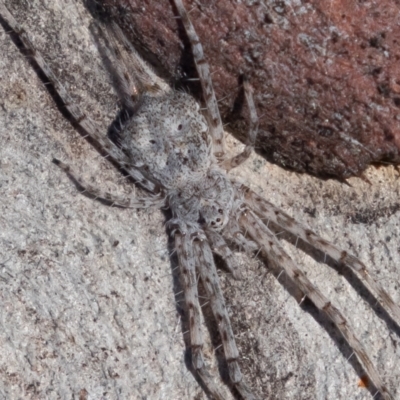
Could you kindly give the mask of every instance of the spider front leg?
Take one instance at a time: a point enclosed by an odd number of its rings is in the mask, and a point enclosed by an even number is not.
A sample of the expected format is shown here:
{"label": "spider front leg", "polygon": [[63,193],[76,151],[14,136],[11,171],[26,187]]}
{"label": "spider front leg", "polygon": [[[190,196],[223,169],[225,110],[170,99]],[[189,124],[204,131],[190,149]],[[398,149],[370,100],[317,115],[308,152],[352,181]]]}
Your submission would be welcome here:
{"label": "spider front leg", "polygon": [[221,257],[225,262],[227,268],[232,274],[235,279],[240,279],[241,275],[237,261],[233,253],[228,246],[224,239],[219,233],[212,231],[205,231],[206,235],[211,244],[213,252]]}
{"label": "spider front leg", "polygon": [[264,199],[247,187],[243,186],[239,190],[245,193],[245,197],[247,202],[260,218],[270,221],[318,250],[338,263],[346,266],[353,270],[361,279],[366,282],[382,303],[385,308],[389,309],[397,323],[400,323],[400,307],[383,288],[376,277],[375,277],[368,271],[366,266],[358,259],[318,236],[311,230],[303,226],[298,222],[268,201]]}
{"label": "spider front leg", "polygon": [[244,382],[240,368],[238,363],[239,355],[229,317],[220,285],[214,260],[209,244],[205,241],[194,241],[197,263],[197,267],[199,271],[201,280],[203,284],[211,305],[212,312],[217,322],[219,331],[221,338],[226,361],[228,365],[229,376],[232,382],[241,395],[246,400],[256,400],[255,396],[251,393]]}
{"label": "spider front leg", "polygon": [[304,273],[294,263],[284,250],[275,236],[259,219],[252,211],[248,210],[243,212],[239,219],[239,222],[243,230],[247,232],[250,237],[259,244],[265,257],[276,266],[281,266],[291,280],[314,304],[317,308],[326,314],[343,336],[352,349],[368,375],[369,378],[385,400],[393,400],[393,398],[384,384],[376,368],[358,338],[356,337],[345,318],[337,308],[333,306],[317,287],[312,284]]}
{"label": "spider front leg", "polygon": [[191,350],[192,364],[196,372],[200,377],[207,389],[216,400],[223,400],[225,397],[216,386],[205,365],[203,351],[203,347],[204,343],[201,326],[201,312],[198,294],[198,282],[196,274],[196,261],[193,249],[193,240],[189,234],[175,233],[175,246],[177,253],[180,271],[183,282],[183,289],[185,300],[186,308],[188,312],[190,343]]}
{"label": "spider front leg", "polygon": [[53,162],[63,170],[74,183],[82,193],[87,194],[97,200],[102,200],[108,203],[112,206],[116,206],[126,208],[146,209],[152,207],[160,208],[165,206],[165,197],[160,193],[151,197],[139,198],[123,197],[114,195],[108,192],[103,192],[95,188],[78,176],[70,166],[57,159],[53,159]]}

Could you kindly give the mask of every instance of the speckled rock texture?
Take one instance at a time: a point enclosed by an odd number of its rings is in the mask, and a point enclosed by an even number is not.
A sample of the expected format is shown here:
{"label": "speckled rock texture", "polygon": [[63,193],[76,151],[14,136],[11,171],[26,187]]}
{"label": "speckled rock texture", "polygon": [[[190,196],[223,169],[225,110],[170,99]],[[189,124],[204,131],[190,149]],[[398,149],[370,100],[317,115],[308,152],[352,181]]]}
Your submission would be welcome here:
{"label": "speckled rock texture", "polygon": [[[243,104],[237,77],[242,73],[246,74],[256,89],[255,99],[260,119],[260,132],[257,145],[259,150],[268,160],[300,172],[307,172],[321,177],[334,176],[340,178],[360,175],[369,164],[379,162],[399,164],[400,158],[400,70],[398,66],[400,59],[400,4],[387,0],[351,1],[346,0],[323,2],[317,0],[303,1],[206,0],[202,1],[186,0],[185,4],[194,22],[212,70],[215,87],[225,122],[235,135],[241,139],[245,137],[247,126],[246,119],[239,112]],[[107,15],[112,14],[136,42],[148,51],[147,58],[172,78],[191,77],[195,75],[190,57],[182,57],[182,48],[188,46],[183,32],[178,30],[170,2],[154,0],[102,0],[97,2],[107,8]],[[189,89],[199,97],[198,86],[188,83]]]}
{"label": "speckled rock texture", "polygon": [[[0,382],[0,399],[124,399],[205,399],[203,392],[186,365],[184,333],[179,303],[174,302],[180,291],[175,262],[165,230],[165,214],[156,210],[141,211],[112,208],[81,195],[61,170],[51,163],[53,156],[69,163],[95,186],[117,193],[140,194],[122,175],[73,129],[60,112],[38,76],[4,31],[0,29]],[[363,372],[329,321],[306,303],[300,307],[284,288],[285,278],[276,279],[263,264],[237,253],[244,270],[244,280],[234,281],[222,271],[220,276],[242,359],[241,365],[246,380],[260,399],[372,400],[374,394],[360,383]],[[359,257],[367,264],[396,302],[400,302],[399,210],[400,182],[398,173],[392,166],[368,169],[365,173],[370,183],[351,177],[348,185],[284,170],[256,154],[234,174],[278,206],[323,236]],[[117,99],[88,28],[92,18],[80,1],[42,0],[33,2],[10,1],[6,3],[77,103],[104,128],[104,135],[118,111]],[[285,248],[313,282],[344,312],[396,399],[400,398],[399,384],[400,328],[383,312],[361,284],[353,280],[352,285],[340,274],[285,242]],[[208,338],[204,353],[218,382],[218,363]],[[206,338],[215,328],[205,306],[207,326],[204,330]],[[229,138],[229,150],[236,154],[243,144]],[[236,398],[221,384],[227,399]],[[165,42],[172,40],[166,32]]]}

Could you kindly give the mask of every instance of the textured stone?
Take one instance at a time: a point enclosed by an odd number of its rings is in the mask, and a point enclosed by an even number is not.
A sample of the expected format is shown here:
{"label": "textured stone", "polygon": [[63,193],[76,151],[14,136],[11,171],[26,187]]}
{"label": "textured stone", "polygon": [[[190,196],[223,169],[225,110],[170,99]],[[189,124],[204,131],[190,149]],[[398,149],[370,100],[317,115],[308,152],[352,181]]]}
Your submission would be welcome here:
{"label": "textured stone", "polygon": [[[237,137],[244,139],[247,127],[245,120],[247,112],[243,104],[238,82],[239,74],[246,73],[255,89],[255,99],[261,123],[257,149],[269,160],[286,167],[324,177],[334,176],[340,178],[361,174],[368,164],[379,162],[397,164],[400,160],[400,70],[398,66],[400,59],[400,28],[398,23],[399,5],[389,0],[353,1],[280,1],[186,0],[185,5],[189,10],[212,70],[215,89],[219,99],[224,119]],[[170,2],[154,0],[100,0],[130,35],[132,40],[148,51],[146,58],[174,80],[195,75],[187,47],[187,41],[178,21],[174,19]],[[198,86],[187,83],[190,90],[200,98]]]}

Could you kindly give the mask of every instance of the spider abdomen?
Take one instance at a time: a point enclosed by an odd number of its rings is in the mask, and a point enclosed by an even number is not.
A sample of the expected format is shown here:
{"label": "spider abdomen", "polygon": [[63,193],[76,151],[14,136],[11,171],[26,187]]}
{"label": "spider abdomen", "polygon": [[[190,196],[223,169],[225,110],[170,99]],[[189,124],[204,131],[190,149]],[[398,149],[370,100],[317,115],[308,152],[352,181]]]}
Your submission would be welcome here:
{"label": "spider abdomen", "polygon": [[207,123],[200,111],[197,102],[186,93],[171,90],[161,96],[143,95],[139,101],[137,110],[120,132],[118,142],[121,147],[129,157],[134,165],[147,165],[149,178],[159,182],[165,189],[172,189],[185,187],[191,182],[201,179],[206,175],[211,163],[211,148]]}

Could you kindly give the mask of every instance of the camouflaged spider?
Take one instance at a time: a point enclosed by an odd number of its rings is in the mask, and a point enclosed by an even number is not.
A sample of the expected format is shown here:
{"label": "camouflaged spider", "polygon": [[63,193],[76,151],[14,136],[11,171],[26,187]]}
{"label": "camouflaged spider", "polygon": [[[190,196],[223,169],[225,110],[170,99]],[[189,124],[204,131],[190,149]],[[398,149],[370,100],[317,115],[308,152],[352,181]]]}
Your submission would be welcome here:
{"label": "camouflaged spider", "polygon": [[[122,207],[145,208],[150,206],[169,207],[173,216],[169,223],[179,261],[190,328],[190,338],[193,366],[214,398],[221,398],[207,370],[202,351],[203,343],[198,287],[198,274],[208,297],[220,334],[232,384],[245,399],[254,399],[253,395],[245,383],[238,364],[239,354],[219,283],[213,253],[219,255],[235,278],[240,278],[240,269],[227,243],[232,243],[251,252],[261,252],[269,262],[281,268],[306,297],[328,316],[345,337],[373,383],[385,399],[392,398],[365,350],[342,315],[308,279],[284,251],[273,233],[263,221],[276,225],[340,263],[352,269],[365,281],[396,319],[400,321],[400,309],[367,270],[359,260],[322,239],[245,186],[230,178],[227,172],[246,160],[253,149],[257,132],[257,118],[250,83],[243,82],[251,119],[247,145],[243,152],[232,158],[226,158],[223,128],[212,84],[208,65],[205,60],[200,42],[181,0],[173,0],[191,45],[206,105],[205,113],[190,95],[172,89],[152,71],[150,67],[141,59],[116,25],[103,33],[109,45],[103,47],[105,54],[113,61],[117,90],[126,115],[112,140],[100,134],[94,122],[75,106],[41,55],[34,48],[26,34],[18,29],[18,25],[0,2],[0,13],[16,33],[60,96],[73,119],[140,185],[152,194],[146,198],[120,198],[108,193],[102,193],[85,182],[67,165],[57,160],[56,162],[69,176],[89,193]],[[118,40],[122,45],[114,45]]]}

